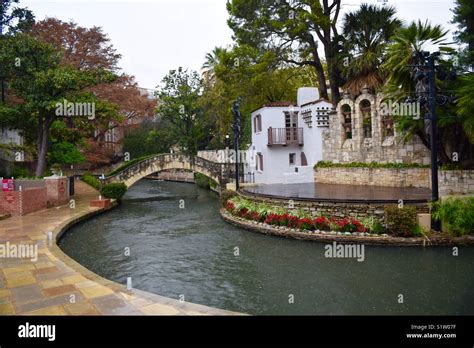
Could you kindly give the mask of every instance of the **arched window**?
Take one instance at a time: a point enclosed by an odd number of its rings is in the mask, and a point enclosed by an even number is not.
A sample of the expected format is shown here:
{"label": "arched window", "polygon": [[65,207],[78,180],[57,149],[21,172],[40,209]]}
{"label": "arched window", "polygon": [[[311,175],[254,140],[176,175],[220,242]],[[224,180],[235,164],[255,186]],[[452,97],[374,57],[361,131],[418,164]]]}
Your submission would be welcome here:
{"label": "arched window", "polygon": [[366,99],[361,101],[359,105],[360,109],[360,114],[362,119],[363,133],[364,138],[372,138],[372,126],[371,107],[371,103],[367,100]]}
{"label": "arched window", "polygon": [[382,128],[383,135],[383,139],[387,138],[388,137],[393,137],[394,135],[394,128],[393,117],[389,115],[383,115],[382,121],[382,125],[383,129]]}
{"label": "arched window", "polygon": [[352,139],[352,113],[351,108],[348,104],[344,104],[341,108],[341,111],[343,119],[343,124],[344,140],[348,139]]}

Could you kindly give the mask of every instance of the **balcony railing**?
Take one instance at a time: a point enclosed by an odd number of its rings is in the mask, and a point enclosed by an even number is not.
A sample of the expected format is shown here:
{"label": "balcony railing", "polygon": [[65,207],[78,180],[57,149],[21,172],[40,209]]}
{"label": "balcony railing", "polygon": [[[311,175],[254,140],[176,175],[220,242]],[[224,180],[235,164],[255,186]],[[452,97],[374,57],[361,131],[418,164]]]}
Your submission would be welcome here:
{"label": "balcony railing", "polygon": [[268,146],[279,145],[283,146],[292,145],[297,145],[301,146],[304,144],[303,139],[303,128],[292,127],[282,128],[274,128],[270,127],[268,130]]}

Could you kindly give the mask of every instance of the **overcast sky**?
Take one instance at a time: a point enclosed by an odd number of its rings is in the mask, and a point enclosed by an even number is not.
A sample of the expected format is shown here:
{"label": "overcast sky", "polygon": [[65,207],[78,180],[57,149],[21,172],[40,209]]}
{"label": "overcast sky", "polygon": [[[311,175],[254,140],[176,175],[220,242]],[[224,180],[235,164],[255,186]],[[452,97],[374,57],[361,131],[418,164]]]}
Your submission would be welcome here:
{"label": "overcast sky", "polygon": [[[47,17],[54,17],[66,21],[73,20],[84,27],[100,26],[109,37],[114,46],[122,56],[120,67],[127,73],[135,76],[140,86],[153,89],[169,71],[181,66],[199,71],[203,63],[205,54],[217,46],[225,46],[232,43],[232,33],[227,24],[226,0],[51,0],[22,0],[21,4],[32,10],[39,21]],[[452,18],[453,0],[388,0],[388,4],[395,6],[398,11],[398,17],[407,22],[418,19],[429,19],[432,23],[441,24],[447,28],[454,28],[449,22]],[[350,11],[357,8],[361,0],[343,0],[343,11]],[[367,3],[382,3],[376,0],[366,0]]]}

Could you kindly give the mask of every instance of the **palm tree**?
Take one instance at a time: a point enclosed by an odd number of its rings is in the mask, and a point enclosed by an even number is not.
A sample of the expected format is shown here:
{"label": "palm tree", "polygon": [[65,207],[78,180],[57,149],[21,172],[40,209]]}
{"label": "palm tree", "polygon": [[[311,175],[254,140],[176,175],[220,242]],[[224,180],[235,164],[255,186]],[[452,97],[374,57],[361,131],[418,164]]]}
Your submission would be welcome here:
{"label": "palm tree", "polygon": [[215,77],[215,70],[216,66],[220,63],[222,54],[226,52],[226,49],[221,47],[215,47],[212,51],[212,52],[206,54],[205,59],[205,61],[201,69],[202,69],[202,74],[205,80],[208,81],[214,81]]}
{"label": "palm tree", "polygon": [[[387,74],[387,83],[384,89],[384,97],[396,100],[403,100],[410,96],[415,90],[415,85],[412,74],[413,68],[409,66],[416,63],[416,57],[423,51],[437,51],[441,53],[453,53],[453,49],[447,46],[446,37],[447,31],[438,25],[432,25],[427,21],[423,22],[417,21],[397,31],[392,39],[393,43],[387,48],[387,61],[381,66]],[[472,166],[474,162],[474,119],[472,115],[474,92],[474,77],[469,74],[463,76],[455,82],[442,79],[439,73],[435,84],[441,92],[455,89],[459,98],[456,104],[447,103],[437,106],[438,126],[437,138],[440,160],[443,164],[452,162],[452,153],[456,152],[460,156],[456,165]],[[409,117],[396,117],[397,128],[408,138],[416,133],[429,150],[430,147],[429,136],[427,132],[427,120],[422,118],[417,120]],[[451,63],[441,54],[437,61],[437,65],[449,67]]]}
{"label": "palm tree", "polygon": [[393,43],[388,46],[386,62],[382,65],[382,69],[387,73],[387,85],[385,89],[386,95],[398,99],[407,96],[409,93],[414,91],[414,84],[412,78],[410,65],[414,63],[414,56],[427,48],[447,52],[451,49],[445,45],[445,38],[448,31],[443,29],[440,25],[436,25],[432,26],[428,21],[423,22],[420,21],[416,22],[412,22],[409,26],[398,29],[392,39]]}
{"label": "palm tree", "polygon": [[345,39],[345,43],[344,48],[346,56],[349,60],[349,64],[343,68],[343,75],[347,81],[344,87],[349,90],[352,94],[357,94],[365,86],[373,90],[380,88],[384,83],[385,77],[379,68],[384,58],[384,52],[391,38],[397,29],[401,27],[401,21],[395,18],[396,10],[392,7],[381,7],[374,5],[362,4],[358,10],[346,14],[343,19],[342,33]]}

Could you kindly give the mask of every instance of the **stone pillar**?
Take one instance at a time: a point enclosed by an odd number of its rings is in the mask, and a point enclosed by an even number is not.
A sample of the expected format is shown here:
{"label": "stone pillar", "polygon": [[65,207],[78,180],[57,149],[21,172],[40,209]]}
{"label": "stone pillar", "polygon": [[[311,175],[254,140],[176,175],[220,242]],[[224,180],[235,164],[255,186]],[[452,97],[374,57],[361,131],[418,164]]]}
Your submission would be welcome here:
{"label": "stone pillar", "polygon": [[68,184],[68,178],[64,176],[52,176],[44,178],[47,191],[47,196],[48,206],[56,206],[61,205],[67,203],[69,199],[67,186]]}

